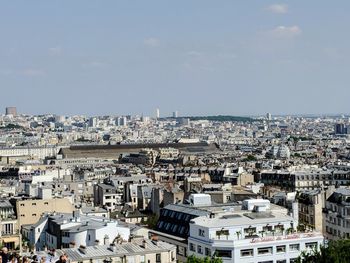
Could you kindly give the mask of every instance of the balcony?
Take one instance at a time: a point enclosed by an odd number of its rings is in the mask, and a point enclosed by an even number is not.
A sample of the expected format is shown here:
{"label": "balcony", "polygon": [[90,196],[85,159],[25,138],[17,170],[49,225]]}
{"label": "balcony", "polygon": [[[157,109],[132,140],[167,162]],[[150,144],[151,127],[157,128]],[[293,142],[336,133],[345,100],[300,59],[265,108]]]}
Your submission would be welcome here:
{"label": "balcony", "polygon": [[296,233],[285,234],[277,233],[274,235],[255,235],[251,237],[242,238],[233,240],[231,240],[217,239],[213,238],[208,241],[214,245],[212,246],[223,247],[229,247],[245,245],[251,245],[256,243],[279,242],[296,239],[306,239],[318,237],[323,237],[321,233],[315,232],[294,232]]}
{"label": "balcony", "polygon": [[1,231],[1,235],[2,237],[9,236],[17,235],[21,234],[19,232],[19,230],[15,230],[13,231]]}

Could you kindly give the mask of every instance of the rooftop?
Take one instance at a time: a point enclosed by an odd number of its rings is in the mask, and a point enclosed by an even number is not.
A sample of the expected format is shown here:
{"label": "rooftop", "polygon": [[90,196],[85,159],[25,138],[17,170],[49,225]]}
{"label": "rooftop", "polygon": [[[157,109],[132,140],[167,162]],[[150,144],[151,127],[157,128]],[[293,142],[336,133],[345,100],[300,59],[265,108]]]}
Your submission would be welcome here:
{"label": "rooftop", "polygon": [[244,226],[248,226],[256,224],[267,224],[284,222],[289,221],[289,222],[294,220],[293,217],[289,216],[285,214],[273,212],[253,212],[249,213],[246,213],[238,215],[236,214],[229,214],[216,218],[199,217],[191,220],[196,224],[204,227],[215,228],[219,228],[239,226],[240,227]]}

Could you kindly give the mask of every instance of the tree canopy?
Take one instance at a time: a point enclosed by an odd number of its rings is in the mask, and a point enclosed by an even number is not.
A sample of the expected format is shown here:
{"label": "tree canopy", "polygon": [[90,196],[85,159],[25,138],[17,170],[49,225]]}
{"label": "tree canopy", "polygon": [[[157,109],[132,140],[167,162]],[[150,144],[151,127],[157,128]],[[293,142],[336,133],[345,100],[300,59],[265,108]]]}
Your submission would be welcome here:
{"label": "tree canopy", "polygon": [[309,252],[303,252],[298,259],[297,263],[331,263],[329,262],[336,263],[346,263],[350,262],[350,240],[341,240],[337,241],[330,241],[327,246],[323,246],[318,250],[313,251]]}
{"label": "tree canopy", "polygon": [[210,257],[203,258],[199,258],[192,255],[187,258],[187,262],[185,263],[221,263],[223,262],[221,258],[213,257],[215,258],[208,258]]}

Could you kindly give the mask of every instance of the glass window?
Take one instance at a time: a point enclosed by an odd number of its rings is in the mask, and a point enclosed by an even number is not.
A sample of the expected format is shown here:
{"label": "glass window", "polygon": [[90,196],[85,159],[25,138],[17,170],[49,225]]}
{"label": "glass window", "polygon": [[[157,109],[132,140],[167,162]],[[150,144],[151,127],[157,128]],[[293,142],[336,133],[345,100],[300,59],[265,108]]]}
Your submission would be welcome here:
{"label": "glass window", "polygon": [[290,251],[299,251],[300,249],[300,245],[298,244],[291,244],[289,247]]}
{"label": "glass window", "polygon": [[272,254],[272,247],[265,247],[261,248],[258,248],[258,253],[259,255]]}
{"label": "glass window", "polygon": [[286,251],[286,246],[284,245],[280,246],[277,246],[276,248],[276,252],[279,253],[285,253]]}
{"label": "glass window", "polygon": [[245,228],[244,231],[245,234],[249,236],[257,234],[256,233],[256,227],[248,227],[250,228]]}
{"label": "glass window", "polygon": [[306,248],[311,249],[317,248],[317,242],[309,242],[311,243],[307,243],[305,244]]}
{"label": "glass window", "polygon": [[231,258],[232,256],[232,251],[230,250],[216,250],[216,252],[215,252],[217,257]]}
{"label": "glass window", "polygon": [[190,243],[190,251],[195,251],[195,245],[192,243]]}
{"label": "glass window", "polygon": [[254,255],[253,250],[254,249],[244,249],[246,250],[241,250],[241,257],[246,257],[253,256]]}
{"label": "glass window", "polygon": [[203,254],[202,248],[199,244],[197,247],[197,253],[202,254]]}

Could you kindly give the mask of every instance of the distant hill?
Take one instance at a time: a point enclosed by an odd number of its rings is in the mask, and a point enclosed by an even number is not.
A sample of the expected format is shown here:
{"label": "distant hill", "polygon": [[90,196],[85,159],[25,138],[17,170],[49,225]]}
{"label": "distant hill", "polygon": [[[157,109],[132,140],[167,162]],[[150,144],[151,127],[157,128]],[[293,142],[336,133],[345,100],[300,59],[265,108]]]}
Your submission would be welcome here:
{"label": "distant hill", "polygon": [[237,122],[251,122],[255,121],[255,119],[248,117],[235,116],[225,115],[219,115],[215,116],[189,116],[184,118],[188,118],[191,120],[202,120],[217,121],[222,122],[226,121]]}

